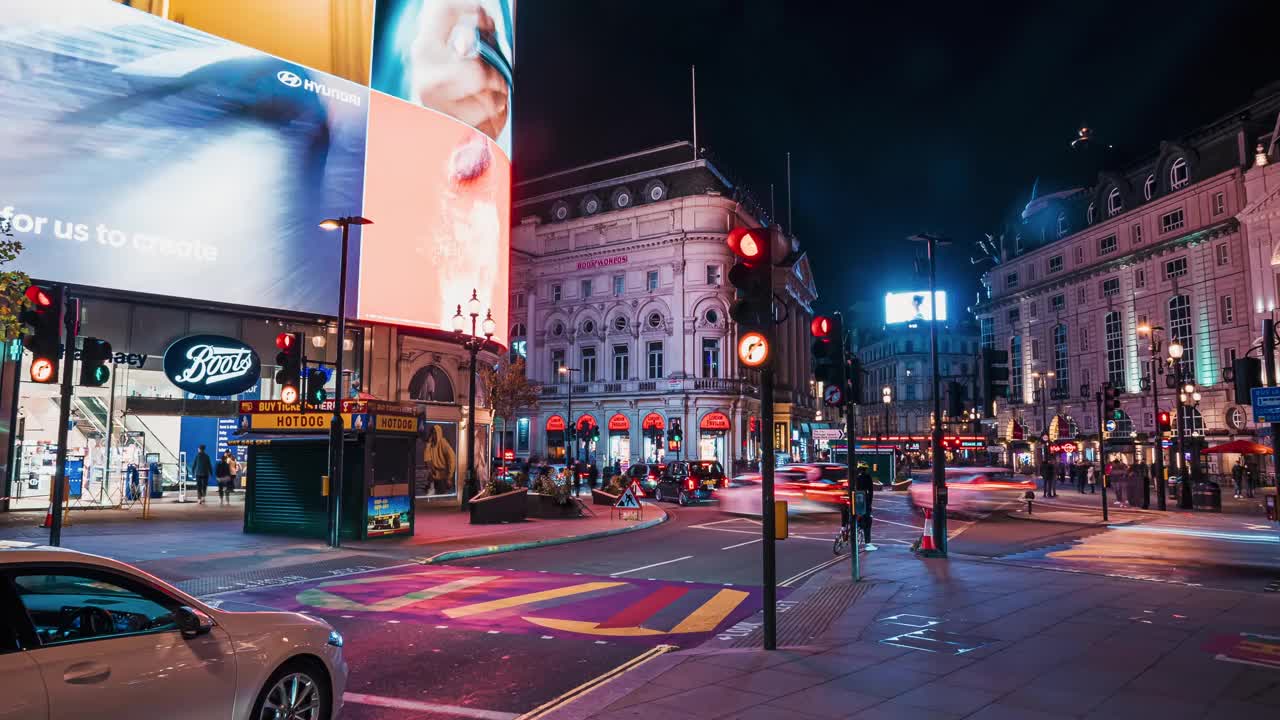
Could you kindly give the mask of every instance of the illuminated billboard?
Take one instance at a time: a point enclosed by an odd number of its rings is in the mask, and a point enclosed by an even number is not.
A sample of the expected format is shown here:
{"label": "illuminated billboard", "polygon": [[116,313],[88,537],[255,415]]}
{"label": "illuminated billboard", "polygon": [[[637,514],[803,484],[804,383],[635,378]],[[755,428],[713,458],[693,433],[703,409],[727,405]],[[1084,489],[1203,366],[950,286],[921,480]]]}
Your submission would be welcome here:
{"label": "illuminated billboard", "polygon": [[891,324],[934,320],[934,306],[938,308],[936,320],[947,321],[946,300],[946,291],[936,291],[936,303],[930,303],[929,298],[929,290],[914,292],[895,292],[887,293],[885,297],[885,323]]}
{"label": "illuminated billboard", "polygon": [[[0,73],[6,89],[0,108],[0,143],[4,147],[5,171],[0,177],[0,212],[13,236],[25,245],[15,267],[43,280],[215,302],[336,315],[340,247],[334,236],[317,227],[318,220],[361,210],[369,89],[114,3],[97,0],[23,1],[6,8],[4,33],[0,41]],[[350,253],[358,265],[358,241]]]}

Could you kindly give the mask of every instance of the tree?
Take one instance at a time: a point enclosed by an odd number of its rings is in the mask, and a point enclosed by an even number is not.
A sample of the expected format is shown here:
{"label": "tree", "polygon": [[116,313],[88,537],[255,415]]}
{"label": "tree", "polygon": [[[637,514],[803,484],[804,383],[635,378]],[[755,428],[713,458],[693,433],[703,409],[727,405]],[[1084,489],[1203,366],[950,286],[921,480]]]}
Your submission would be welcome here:
{"label": "tree", "polygon": [[504,422],[504,426],[510,426],[521,411],[536,407],[541,394],[541,386],[528,380],[524,359],[517,357],[513,362],[503,357],[496,366],[481,366],[480,373],[483,383],[487,390],[485,397],[486,405],[494,417],[501,418]]}
{"label": "tree", "polygon": [[[28,276],[23,272],[12,270],[2,270],[0,274],[0,340],[8,340],[21,337],[25,328],[18,318],[19,314],[27,306],[24,294],[30,282]],[[22,251],[23,246],[21,242],[12,238],[12,228],[10,218],[0,214],[0,267],[13,262]]]}

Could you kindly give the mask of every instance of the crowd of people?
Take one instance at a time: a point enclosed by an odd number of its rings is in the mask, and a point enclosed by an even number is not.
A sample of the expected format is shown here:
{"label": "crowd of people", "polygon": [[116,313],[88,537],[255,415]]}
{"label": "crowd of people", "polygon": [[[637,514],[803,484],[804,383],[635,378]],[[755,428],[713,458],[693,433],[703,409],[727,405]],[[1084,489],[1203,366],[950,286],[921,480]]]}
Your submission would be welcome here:
{"label": "crowd of people", "polygon": [[566,485],[571,487],[574,495],[580,494],[585,484],[587,490],[592,490],[600,486],[601,481],[622,473],[621,462],[616,460],[611,466],[605,466],[603,479],[601,469],[595,461],[581,460],[569,464],[554,466],[544,459],[540,460],[535,455],[521,461],[516,469],[525,480],[529,488],[533,489],[545,478],[552,478],[557,485]]}
{"label": "crowd of people", "polygon": [[[1155,480],[1151,466],[1142,461],[1130,464],[1118,456],[1108,462],[1105,468],[1096,463],[1085,461],[1073,463],[1053,463],[1047,461],[1041,464],[1040,475],[1043,482],[1043,496],[1056,497],[1058,486],[1070,482],[1079,493],[1097,494],[1105,470],[1107,487],[1115,493],[1115,504],[1127,507],[1143,504],[1143,498],[1150,498],[1151,487]],[[1258,480],[1256,469],[1237,460],[1231,472],[1235,498],[1254,498]]]}

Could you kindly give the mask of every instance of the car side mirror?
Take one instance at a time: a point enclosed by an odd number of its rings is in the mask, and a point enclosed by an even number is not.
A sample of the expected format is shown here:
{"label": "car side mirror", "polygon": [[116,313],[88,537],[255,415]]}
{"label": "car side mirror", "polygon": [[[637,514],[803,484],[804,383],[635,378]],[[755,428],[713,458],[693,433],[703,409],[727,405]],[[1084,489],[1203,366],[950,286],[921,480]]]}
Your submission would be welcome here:
{"label": "car side mirror", "polygon": [[184,638],[191,639],[210,632],[215,624],[213,619],[207,614],[189,606],[181,606],[173,612],[175,621]]}

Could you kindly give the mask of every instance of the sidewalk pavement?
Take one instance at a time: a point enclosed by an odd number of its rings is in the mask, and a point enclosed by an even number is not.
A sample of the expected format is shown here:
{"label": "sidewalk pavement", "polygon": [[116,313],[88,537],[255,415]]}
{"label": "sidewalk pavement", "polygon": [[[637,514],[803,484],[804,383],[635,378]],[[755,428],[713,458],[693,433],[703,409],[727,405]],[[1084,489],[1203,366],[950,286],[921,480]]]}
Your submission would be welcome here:
{"label": "sidewalk pavement", "polygon": [[[531,519],[525,522],[488,525],[470,525],[469,516],[452,504],[418,502],[414,535],[344,542],[340,548],[329,548],[323,541],[243,533],[243,496],[239,495],[231,506],[208,505],[166,505],[147,520],[142,520],[140,506],[130,510],[90,510],[71,512],[71,524],[63,529],[62,546],[126,561],[198,595],[311,579],[411,563],[429,563],[642,530],[665,521],[668,515],[659,507],[645,502],[643,521],[624,521],[612,518],[607,507],[592,508],[597,514],[577,519]],[[45,512],[0,512],[0,539],[47,543],[50,531],[38,527]]]}
{"label": "sidewalk pavement", "polygon": [[[699,648],[661,656],[541,717],[558,720],[686,720],[692,718],[733,718],[741,720],[904,719],[1049,720],[1075,718],[1131,720],[1136,717],[1249,719],[1275,716],[1280,710],[1280,596],[1203,589],[965,559],[924,560],[901,553],[869,553],[862,589],[851,583],[844,563],[823,572],[789,598],[807,595],[779,617],[779,638],[800,637],[801,641],[770,652],[712,641]],[[831,597],[853,598],[831,610]],[[798,623],[813,632],[796,633]]]}
{"label": "sidewalk pavement", "polygon": [[[1224,524],[1237,524],[1243,520],[1266,522],[1264,494],[1274,494],[1274,488],[1267,488],[1257,492],[1254,498],[1237,499],[1227,495],[1223,497],[1223,510],[1219,512],[1179,509],[1176,499],[1169,499],[1163,512],[1158,510],[1154,495],[1149,508],[1144,509],[1139,506],[1118,506],[1113,493],[1108,493],[1108,513],[1112,524],[1119,522],[1144,522],[1161,519],[1166,521],[1209,526]],[[1079,493],[1073,488],[1069,490],[1060,488],[1057,497],[1041,498],[1038,494],[1033,503],[1032,519],[1078,523],[1101,523],[1101,494]],[[1026,503],[1019,503],[1015,511],[1008,514],[1022,518],[1027,518]]]}

